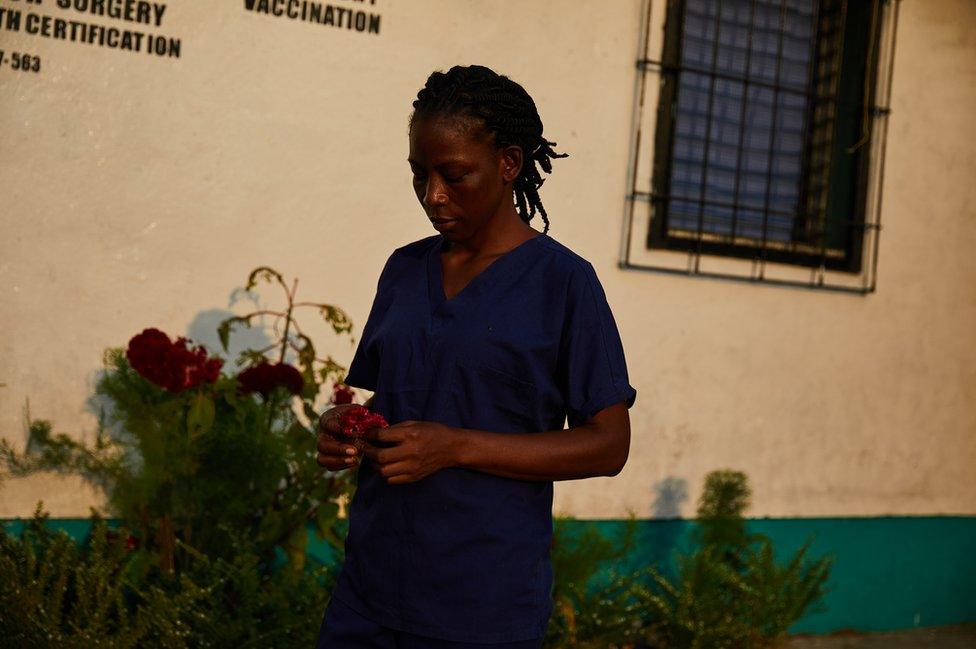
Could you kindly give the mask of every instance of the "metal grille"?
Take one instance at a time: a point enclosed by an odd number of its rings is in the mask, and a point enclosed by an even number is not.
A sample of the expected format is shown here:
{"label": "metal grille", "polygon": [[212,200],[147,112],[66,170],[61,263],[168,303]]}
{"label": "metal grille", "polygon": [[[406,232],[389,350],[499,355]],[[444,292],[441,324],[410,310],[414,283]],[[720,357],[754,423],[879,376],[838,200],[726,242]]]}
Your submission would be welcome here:
{"label": "metal grille", "polygon": [[[662,4],[663,36],[659,60],[648,58],[654,2],[645,2],[642,20],[642,57],[637,62],[641,75],[635,108],[633,153],[625,267],[863,292],[874,291],[881,193],[880,187],[898,0],[668,0]],[[685,267],[634,263],[631,259],[634,212],[638,203],[649,202],[646,246],[654,255],[688,253]],[[642,137],[648,91],[656,74],[659,90],[653,140]],[[736,258],[748,272],[710,272],[702,268],[704,258]],[[651,179],[638,178],[641,156],[653,156]],[[796,270],[809,269],[809,277],[798,278]],[[792,271],[776,279],[776,267]]]}

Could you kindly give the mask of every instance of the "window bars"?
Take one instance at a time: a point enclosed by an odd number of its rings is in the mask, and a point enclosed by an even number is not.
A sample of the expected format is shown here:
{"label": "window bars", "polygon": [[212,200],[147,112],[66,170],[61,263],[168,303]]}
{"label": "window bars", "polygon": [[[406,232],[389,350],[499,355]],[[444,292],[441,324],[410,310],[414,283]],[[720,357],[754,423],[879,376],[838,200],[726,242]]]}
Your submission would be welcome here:
{"label": "window bars", "polygon": [[[620,267],[862,293],[875,291],[884,153],[899,0],[646,0],[641,11],[641,56],[636,90],[625,251]],[[632,232],[646,226],[644,251]],[[651,51],[660,53],[660,60],[648,58]]]}

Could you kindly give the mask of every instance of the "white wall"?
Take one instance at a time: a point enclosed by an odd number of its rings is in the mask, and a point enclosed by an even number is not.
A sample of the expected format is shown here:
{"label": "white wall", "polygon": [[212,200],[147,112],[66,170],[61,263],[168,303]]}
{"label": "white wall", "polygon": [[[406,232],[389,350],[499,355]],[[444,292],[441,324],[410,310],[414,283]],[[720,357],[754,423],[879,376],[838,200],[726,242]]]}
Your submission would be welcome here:
{"label": "white wall", "polygon": [[[0,292],[0,435],[23,444],[22,406],[29,396],[33,417],[53,420],[57,431],[91,435],[97,419],[86,407],[105,347],[120,346],[145,326],[194,337],[230,311],[245,312],[249,304],[230,305],[231,292],[254,266],[267,264],[300,281],[301,298],[334,303],[349,312],[359,335],[381,265],[392,248],[433,233],[409,186],[406,124],[411,102],[429,72],[459,64],[482,63],[521,82],[536,100],[548,137],[572,157],[558,160],[541,193],[552,223],[549,234],[593,262],[605,287],[624,341],[632,383],[637,389],[629,464],[618,477],[557,483],[555,510],[586,518],[693,514],[703,478],[713,468],[741,468],[752,481],[754,516],[872,516],[890,514],[972,514],[976,509],[976,256],[974,113],[976,109],[976,5],[966,0],[904,0],[901,7],[885,171],[878,291],[862,296],[622,271],[617,266],[623,224],[640,14],[639,2],[386,0],[333,3],[381,15],[379,35],[248,13],[239,3],[169,2],[159,28],[76,14],[48,1],[40,7],[0,0],[0,7],[159,33],[181,39],[180,58],[163,58],[0,30],[0,49],[41,56],[39,74],[0,68]],[[97,497],[74,480],[42,476],[0,484],[0,517],[28,515],[40,497],[54,516],[84,516]],[[354,349],[309,313],[303,321],[320,348],[347,365]]]}

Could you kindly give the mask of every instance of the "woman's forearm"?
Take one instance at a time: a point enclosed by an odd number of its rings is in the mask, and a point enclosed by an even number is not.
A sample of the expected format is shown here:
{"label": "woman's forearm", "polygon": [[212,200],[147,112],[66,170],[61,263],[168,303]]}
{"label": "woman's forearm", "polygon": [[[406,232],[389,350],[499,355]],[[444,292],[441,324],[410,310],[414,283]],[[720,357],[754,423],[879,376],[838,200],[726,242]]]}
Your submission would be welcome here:
{"label": "woman's forearm", "polygon": [[454,428],[456,438],[455,466],[477,470],[505,477],[523,480],[553,481],[617,475],[625,462],[629,445],[629,429],[625,435],[620,431],[612,432],[594,425],[584,425],[574,428],[533,433],[508,434],[474,429]]}

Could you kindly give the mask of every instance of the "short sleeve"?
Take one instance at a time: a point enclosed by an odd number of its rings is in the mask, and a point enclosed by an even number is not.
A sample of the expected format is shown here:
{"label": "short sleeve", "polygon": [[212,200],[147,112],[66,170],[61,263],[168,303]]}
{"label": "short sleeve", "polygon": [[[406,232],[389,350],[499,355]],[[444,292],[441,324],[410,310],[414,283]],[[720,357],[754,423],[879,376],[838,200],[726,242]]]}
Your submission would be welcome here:
{"label": "short sleeve", "polygon": [[390,305],[389,294],[389,283],[392,273],[391,269],[393,265],[396,251],[388,259],[378,279],[376,292],[373,302],[344,382],[346,385],[375,391],[379,369],[379,360],[378,347],[373,340],[376,330]]}
{"label": "short sleeve", "polygon": [[621,339],[603,288],[591,264],[586,262],[572,276],[569,282],[557,374],[557,378],[564,400],[570,429],[582,425],[603,409],[618,402],[625,402],[628,409],[635,403],[636,390],[630,383]]}

